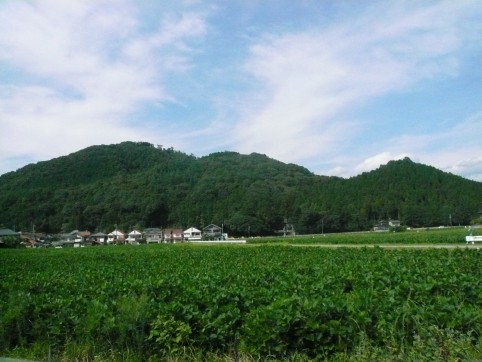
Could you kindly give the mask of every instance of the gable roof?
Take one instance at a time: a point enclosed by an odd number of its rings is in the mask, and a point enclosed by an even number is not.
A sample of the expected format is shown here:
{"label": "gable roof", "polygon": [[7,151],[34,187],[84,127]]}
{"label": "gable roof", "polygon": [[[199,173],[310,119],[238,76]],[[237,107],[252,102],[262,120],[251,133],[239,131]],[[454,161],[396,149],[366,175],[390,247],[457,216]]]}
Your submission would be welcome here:
{"label": "gable roof", "polygon": [[176,228],[166,228],[165,230],[164,228],[164,233],[167,234],[172,232],[173,233],[182,233],[183,231],[182,229]]}
{"label": "gable roof", "polygon": [[209,225],[203,228],[204,232],[221,232],[222,230],[222,228],[216,225],[212,224]]}
{"label": "gable roof", "polygon": [[146,228],[148,229],[144,229],[144,234],[147,235],[155,235],[162,234],[162,230],[159,228]]}
{"label": "gable roof", "polygon": [[201,231],[193,227],[190,228],[184,231],[184,233],[201,233]]}
{"label": "gable roof", "polygon": [[125,236],[123,235],[125,234],[120,231],[116,229],[117,230],[115,230],[107,235],[111,236]]}
{"label": "gable roof", "polygon": [[0,229],[0,237],[5,236],[19,236],[19,234],[14,231],[10,229],[9,229],[4,228]]}
{"label": "gable roof", "polygon": [[91,235],[89,236],[93,237],[104,237],[108,235],[101,232],[99,232]]}

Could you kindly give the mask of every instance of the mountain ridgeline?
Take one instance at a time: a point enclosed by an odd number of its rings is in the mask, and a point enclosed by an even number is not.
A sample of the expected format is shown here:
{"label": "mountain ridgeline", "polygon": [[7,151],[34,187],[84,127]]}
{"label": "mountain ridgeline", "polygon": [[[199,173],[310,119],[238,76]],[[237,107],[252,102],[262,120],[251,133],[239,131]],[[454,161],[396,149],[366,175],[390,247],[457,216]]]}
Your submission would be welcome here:
{"label": "mountain ridgeline", "polygon": [[233,235],[272,235],[282,228],[286,221],[293,224],[297,233],[312,233],[367,230],[383,219],[398,219],[404,224],[412,227],[467,224],[477,216],[479,204],[482,200],[482,183],[468,180],[406,159],[391,162],[375,170],[347,179],[315,175],[303,167],[274,160],[260,154],[243,155],[232,152],[222,152],[199,158],[170,149],[160,149],[148,143],[125,142],[117,145],[93,146],[67,156],[26,166],[19,170],[0,176],[0,225],[18,230],[31,230],[33,224],[37,230],[52,233],[77,229],[87,229],[93,231],[111,231],[115,225],[122,229],[153,227],[202,227],[212,223],[223,224],[226,231]]}

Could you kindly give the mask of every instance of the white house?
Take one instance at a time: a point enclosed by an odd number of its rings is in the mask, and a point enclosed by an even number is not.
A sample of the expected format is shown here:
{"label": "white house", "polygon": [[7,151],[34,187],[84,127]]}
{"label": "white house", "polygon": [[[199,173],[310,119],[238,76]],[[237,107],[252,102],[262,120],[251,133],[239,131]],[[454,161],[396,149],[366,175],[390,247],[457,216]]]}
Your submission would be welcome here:
{"label": "white house", "polygon": [[389,223],[388,221],[390,227],[400,227],[401,223],[400,220],[395,220],[389,219]]}
{"label": "white house", "polygon": [[142,233],[136,230],[132,230],[128,235],[127,241],[132,244],[138,244],[142,238]]}
{"label": "white house", "polygon": [[202,238],[202,232],[199,230],[193,227],[191,227],[183,232],[184,241],[185,240],[189,241],[196,240],[201,240]]}
{"label": "white house", "polygon": [[107,242],[110,243],[116,243],[120,242],[124,243],[125,241],[125,237],[124,233],[123,233],[117,229],[114,230],[114,231],[108,234],[108,238]]}

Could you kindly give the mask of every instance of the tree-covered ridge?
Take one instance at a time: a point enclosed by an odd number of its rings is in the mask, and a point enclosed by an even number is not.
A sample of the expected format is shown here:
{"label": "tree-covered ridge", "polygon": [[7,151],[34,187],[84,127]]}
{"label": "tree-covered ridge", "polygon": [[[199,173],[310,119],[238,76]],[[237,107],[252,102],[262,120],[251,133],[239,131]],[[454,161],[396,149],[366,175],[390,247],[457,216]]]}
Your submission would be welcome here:
{"label": "tree-covered ridge", "polygon": [[477,212],[477,205],[482,202],[481,183],[468,180],[461,177],[445,173],[433,167],[414,163],[408,158],[397,161],[392,161],[376,170],[358,176],[346,181],[347,184],[356,184],[356,190],[348,188],[351,192],[349,197],[356,200],[358,208],[364,209],[368,219],[387,218],[400,218],[408,225],[415,226],[461,224],[466,224]]}
{"label": "tree-covered ridge", "polygon": [[468,224],[477,214],[479,204],[482,200],[482,184],[443,172],[434,168],[413,162],[409,159],[392,161],[376,170],[348,179],[315,175],[303,167],[292,164],[286,164],[256,153],[245,155],[233,152],[221,152],[198,158],[170,149],[162,149],[147,143],[124,142],[116,145],[90,147],[70,155],[27,166],[17,171],[0,176],[0,225],[17,229],[30,229],[34,224],[37,231],[56,232],[61,230],[86,229],[93,231],[110,231],[116,224],[121,228],[161,226],[166,227],[202,227],[211,223],[223,224],[228,233],[238,235],[261,235],[272,234],[283,227],[285,220],[294,225],[298,233],[367,230],[381,219],[399,219],[408,226],[423,226]]}

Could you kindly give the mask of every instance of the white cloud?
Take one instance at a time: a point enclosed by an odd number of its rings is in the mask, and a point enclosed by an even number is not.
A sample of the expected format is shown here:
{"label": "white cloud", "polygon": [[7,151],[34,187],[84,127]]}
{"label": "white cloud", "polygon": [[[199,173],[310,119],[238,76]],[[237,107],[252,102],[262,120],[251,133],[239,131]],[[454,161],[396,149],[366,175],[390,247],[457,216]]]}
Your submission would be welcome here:
{"label": "white cloud", "polygon": [[402,154],[394,155],[389,152],[383,152],[366,159],[360,164],[355,168],[356,173],[360,173],[373,170],[377,168],[381,165],[385,164],[392,160],[399,160],[410,156],[407,154]]}
{"label": "white cloud", "polygon": [[[269,33],[256,15],[262,5],[253,5],[240,23],[250,28],[230,28],[233,15],[222,12],[236,7],[185,2],[173,4],[124,0],[82,0],[71,2],[52,0],[2,1],[0,10],[0,174],[32,160],[45,160],[95,144],[140,140],[161,143],[198,154],[233,148],[243,153],[260,152],[283,161],[300,163],[318,173],[345,176],[373,168],[391,159],[409,155],[413,159],[469,177],[480,177],[480,153],[480,115],[443,131],[436,128],[421,134],[388,132],[370,145],[364,138],[373,139],[366,130],[376,131],[377,127],[392,127],[389,119],[382,126],[358,115],[357,111],[376,99],[425,87],[423,81],[455,78],[464,66],[464,56],[470,48],[480,46],[482,8],[478,2],[463,1],[405,2],[375,2],[339,7],[353,10],[329,20],[304,22],[303,29],[295,33],[280,33],[295,26],[275,27],[279,33]],[[212,24],[206,23],[210,16],[216,19]]]}
{"label": "white cloud", "polygon": [[482,181],[480,173],[480,155],[482,155],[482,142],[480,142],[480,135],[482,135],[482,113],[479,113],[463,120],[453,127],[443,131],[436,131],[430,134],[420,135],[406,135],[402,136],[397,139],[392,140],[394,147],[401,149],[402,147],[406,149],[411,145],[412,149],[416,150],[421,161],[447,171],[455,173],[471,179]]}
{"label": "white cloud", "polygon": [[[432,165],[442,170],[466,177],[473,180],[482,181],[482,174],[481,170],[482,162],[482,142],[479,141],[482,134],[482,112],[459,122],[453,127],[440,131],[434,129],[431,133],[415,134],[405,134],[385,140],[381,140],[376,144],[364,148],[363,153],[374,154],[354,167],[355,173],[373,170],[389,161],[409,157],[416,162]],[[350,159],[344,159],[346,163],[356,164],[358,157],[354,156]],[[343,174],[341,176],[351,176],[354,171]],[[375,153],[382,148],[383,152]]]}
{"label": "white cloud", "polygon": [[482,157],[472,157],[474,158],[465,159],[453,165],[448,166],[444,168],[444,171],[453,173],[458,175],[462,175],[467,178],[477,181],[482,181]]}
{"label": "white cloud", "polygon": [[[11,167],[12,159],[47,159],[77,150],[92,144],[114,143],[126,140],[152,139],[153,135],[147,124],[137,128],[129,118],[146,103],[173,102],[175,98],[166,87],[164,79],[171,74],[185,72],[190,66],[188,58],[190,50],[188,42],[204,35],[204,18],[193,13],[173,15],[164,14],[154,28],[143,28],[136,9],[126,1],[108,1],[82,1],[70,2],[56,1],[8,2],[0,7],[0,62],[9,66],[12,71],[7,82],[0,79],[0,161],[4,167]],[[14,148],[8,140],[16,139]],[[5,172],[9,168],[2,168],[0,173]]]}
{"label": "white cloud", "polygon": [[[353,118],[344,118],[343,114],[378,96],[405,90],[421,81],[437,76],[448,77],[456,75],[458,70],[458,52],[463,45],[466,22],[473,24],[475,13],[480,13],[480,7],[469,2],[449,2],[415,3],[377,4],[368,11],[330,28],[294,34],[266,36],[250,48],[250,56],[245,69],[257,83],[258,89],[244,105],[244,112],[235,129],[236,135],[235,146],[239,151],[248,153],[254,151],[266,153],[272,157],[289,162],[305,162],[315,158],[324,159],[342,154],[361,132],[364,126],[353,122]],[[376,158],[360,164],[359,169],[369,169],[371,163],[378,163]],[[383,153],[379,150],[376,154],[395,157],[408,151]],[[368,158],[368,154],[356,156]]]}
{"label": "white cloud", "polygon": [[99,144],[116,142],[120,140],[135,139],[140,136],[139,131],[136,135],[132,130],[119,124],[113,116],[116,112],[107,104],[102,104],[77,100],[64,99],[61,95],[49,88],[34,86],[32,87],[13,88],[8,99],[1,99],[0,104],[2,121],[1,130],[1,143],[0,148],[3,154],[11,153],[12,143],[8,140],[14,140],[15,157],[35,155],[41,159],[48,159],[56,155],[61,155],[76,149],[83,148],[87,140],[92,140]]}

